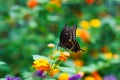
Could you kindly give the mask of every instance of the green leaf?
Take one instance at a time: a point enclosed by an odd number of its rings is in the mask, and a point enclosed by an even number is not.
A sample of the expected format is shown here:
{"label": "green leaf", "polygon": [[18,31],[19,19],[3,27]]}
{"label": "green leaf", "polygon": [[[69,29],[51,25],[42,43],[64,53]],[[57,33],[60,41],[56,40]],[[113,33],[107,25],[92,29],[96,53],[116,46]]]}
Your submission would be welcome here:
{"label": "green leaf", "polygon": [[61,71],[69,73],[75,73],[75,68],[63,67],[58,67],[60,70]]}
{"label": "green leaf", "polygon": [[5,62],[1,61],[0,60],[0,65],[2,65],[7,64]]}
{"label": "green leaf", "polygon": [[41,58],[43,58],[47,59],[47,57],[38,55],[33,55],[33,60],[37,60]]}
{"label": "green leaf", "polygon": [[0,78],[0,80],[6,80],[6,78]]}

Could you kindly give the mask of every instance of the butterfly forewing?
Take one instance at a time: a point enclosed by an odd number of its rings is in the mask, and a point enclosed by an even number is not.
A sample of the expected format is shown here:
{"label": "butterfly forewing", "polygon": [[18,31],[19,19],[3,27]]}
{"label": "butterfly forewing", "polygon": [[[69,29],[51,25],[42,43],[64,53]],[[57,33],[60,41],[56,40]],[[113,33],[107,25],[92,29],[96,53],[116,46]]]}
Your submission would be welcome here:
{"label": "butterfly forewing", "polygon": [[60,37],[60,44],[64,44],[66,42],[70,39],[70,34],[67,29],[69,28],[66,26],[62,29]]}
{"label": "butterfly forewing", "polygon": [[70,34],[71,39],[74,39],[75,41],[76,37],[76,26],[74,26],[70,28],[69,27],[68,31]]}

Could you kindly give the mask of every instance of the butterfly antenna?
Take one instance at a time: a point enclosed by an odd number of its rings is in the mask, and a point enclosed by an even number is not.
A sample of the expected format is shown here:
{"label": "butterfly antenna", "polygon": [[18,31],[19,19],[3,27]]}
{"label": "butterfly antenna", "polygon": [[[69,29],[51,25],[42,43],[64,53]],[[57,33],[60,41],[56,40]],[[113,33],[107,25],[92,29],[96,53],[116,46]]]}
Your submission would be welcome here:
{"label": "butterfly antenna", "polygon": [[85,52],[85,50],[81,49],[80,50],[84,52]]}

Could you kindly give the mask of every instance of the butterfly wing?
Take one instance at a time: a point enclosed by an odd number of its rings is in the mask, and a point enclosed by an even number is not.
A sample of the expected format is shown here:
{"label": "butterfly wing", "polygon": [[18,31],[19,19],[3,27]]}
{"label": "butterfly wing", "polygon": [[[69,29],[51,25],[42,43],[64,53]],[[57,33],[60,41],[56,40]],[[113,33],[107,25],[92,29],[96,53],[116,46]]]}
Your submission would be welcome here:
{"label": "butterfly wing", "polygon": [[81,50],[79,45],[78,42],[79,41],[73,40],[74,46],[72,50],[72,51],[77,53],[77,52]]}
{"label": "butterfly wing", "polygon": [[68,31],[70,34],[71,39],[75,40],[76,38],[76,28],[78,27],[74,26],[70,28],[69,27]]}
{"label": "butterfly wing", "polygon": [[67,25],[65,25],[61,32],[60,39],[60,45],[61,47],[65,47],[69,49],[71,48],[72,45],[73,47],[73,41],[72,43],[73,36],[72,35],[74,34],[72,30],[74,30],[75,33],[75,30],[76,32],[75,27],[68,28]]}
{"label": "butterfly wing", "polygon": [[67,41],[69,38],[68,30],[66,29],[68,29],[67,25],[65,25],[62,30],[60,36],[60,45]]}
{"label": "butterfly wing", "polygon": [[77,52],[81,50],[79,45],[77,41],[76,40],[76,26],[74,26],[70,28],[67,27],[67,25],[65,25],[61,32],[60,39],[60,46],[66,49],[66,48],[69,49],[74,52]]}

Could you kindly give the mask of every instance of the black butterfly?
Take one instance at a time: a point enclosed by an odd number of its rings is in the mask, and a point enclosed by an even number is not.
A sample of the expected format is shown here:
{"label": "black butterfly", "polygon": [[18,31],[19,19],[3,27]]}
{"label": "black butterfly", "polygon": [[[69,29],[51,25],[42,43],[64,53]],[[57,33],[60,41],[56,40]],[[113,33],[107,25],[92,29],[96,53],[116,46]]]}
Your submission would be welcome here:
{"label": "black butterfly", "polygon": [[74,26],[70,27],[72,28],[68,28],[67,25],[65,25],[61,32],[60,37],[60,41],[59,46],[64,48],[67,49],[71,50],[72,51],[77,53],[77,52],[81,50],[81,51],[85,51],[81,49],[80,48],[80,47],[78,43],[78,41],[76,41],[76,28],[78,27]]}

